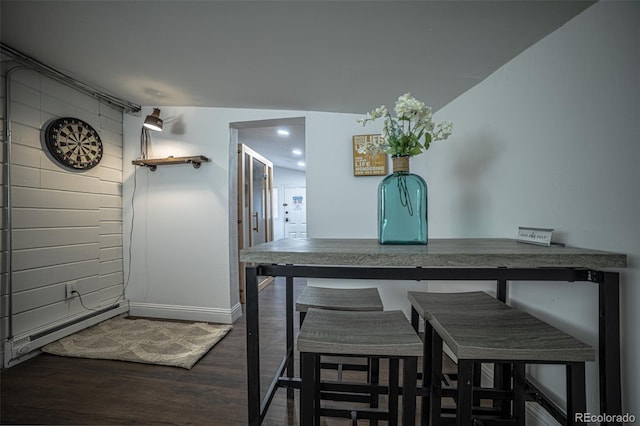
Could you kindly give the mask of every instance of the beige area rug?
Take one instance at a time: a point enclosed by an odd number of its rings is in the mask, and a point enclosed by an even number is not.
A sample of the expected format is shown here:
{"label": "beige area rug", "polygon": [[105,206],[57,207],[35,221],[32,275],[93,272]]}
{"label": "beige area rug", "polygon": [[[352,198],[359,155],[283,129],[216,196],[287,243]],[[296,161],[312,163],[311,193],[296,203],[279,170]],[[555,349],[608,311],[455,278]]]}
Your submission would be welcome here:
{"label": "beige area rug", "polygon": [[226,325],[162,321],[116,317],[42,347],[43,352],[57,355],[73,357],[116,360],[172,366],[189,369],[231,330],[232,326]]}

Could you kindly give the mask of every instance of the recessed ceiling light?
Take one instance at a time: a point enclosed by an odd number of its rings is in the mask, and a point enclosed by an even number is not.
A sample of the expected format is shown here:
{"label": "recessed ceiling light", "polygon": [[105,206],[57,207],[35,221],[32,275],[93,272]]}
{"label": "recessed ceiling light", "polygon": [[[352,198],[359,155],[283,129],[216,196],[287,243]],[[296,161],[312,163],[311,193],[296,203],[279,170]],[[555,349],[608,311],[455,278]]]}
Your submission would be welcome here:
{"label": "recessed ceiling light", "polygon": [[287,136],[291,133],[288,130],[284,129],[278,129],[277,132],[279,135],[283,136]]}
{"label": "recessed ceiling light", "polygon": [[301,161],[297,163],[298,166],[303,167],[305,166],[305,162]]}
{"label": "recessed ceiling light", "polygon": [[293,149],[292,152],[292,154],[297,155],[302,155],[302,151],[298,149]]}

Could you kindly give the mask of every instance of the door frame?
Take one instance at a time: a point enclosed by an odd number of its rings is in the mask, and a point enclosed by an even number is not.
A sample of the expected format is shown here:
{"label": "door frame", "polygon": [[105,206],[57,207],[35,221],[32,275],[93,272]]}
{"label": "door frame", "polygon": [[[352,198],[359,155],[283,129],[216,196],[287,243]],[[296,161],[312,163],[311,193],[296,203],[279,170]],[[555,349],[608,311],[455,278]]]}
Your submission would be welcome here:
{"label": "door frame", "polygon": [[[238,220],[238,250],[245,248],[245,236],[248,236],[248,247],[253,246],[255,241],[251,229],[252,216],[251,212],[255,209],[253,197],[254,191],[254,181],[253,166],[254,160],[264,164],[264,177],[265,181],[262,207],[265,215],[265,241],[272,241],[274,225],[273,218],[273,163],[265,157],[242,143],[237,144],[237,203]],[[239,294],[240,302],[244,304],[245,300],[245,263],[239,261]],[[265,287],[273,281],[273,277],[261,277],[259,284],[259,290]],[[245,224],[245,204],[249,213]]]}

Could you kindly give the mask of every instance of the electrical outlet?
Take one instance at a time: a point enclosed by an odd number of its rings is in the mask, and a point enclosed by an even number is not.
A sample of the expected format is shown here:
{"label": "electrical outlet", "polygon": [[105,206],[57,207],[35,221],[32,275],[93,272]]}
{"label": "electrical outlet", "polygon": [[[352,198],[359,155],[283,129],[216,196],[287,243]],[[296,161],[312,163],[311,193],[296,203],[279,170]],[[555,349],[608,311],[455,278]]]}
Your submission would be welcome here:
{"label": "electrical outlet", "polygon": [[75,297],[78,293],[77,283],[75,281],[71,282],[66,283],[66,299],[69,299]]}

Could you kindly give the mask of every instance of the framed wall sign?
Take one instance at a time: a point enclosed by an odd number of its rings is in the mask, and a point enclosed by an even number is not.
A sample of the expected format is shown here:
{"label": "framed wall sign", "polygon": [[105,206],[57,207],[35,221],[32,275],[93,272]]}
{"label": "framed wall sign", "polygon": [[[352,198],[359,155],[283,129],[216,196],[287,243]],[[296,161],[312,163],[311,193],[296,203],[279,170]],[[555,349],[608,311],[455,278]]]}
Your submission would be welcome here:
{"label": "framed wall sign", "polygon": [[387,174],[387,164],[388,160],[386,153],[372,154],[364,154],[359,152],[362,144],[375,142],[383,136],[379,134],[372,134],[368,135],[353,135],[353,170],[354,176],[379,176]]}

